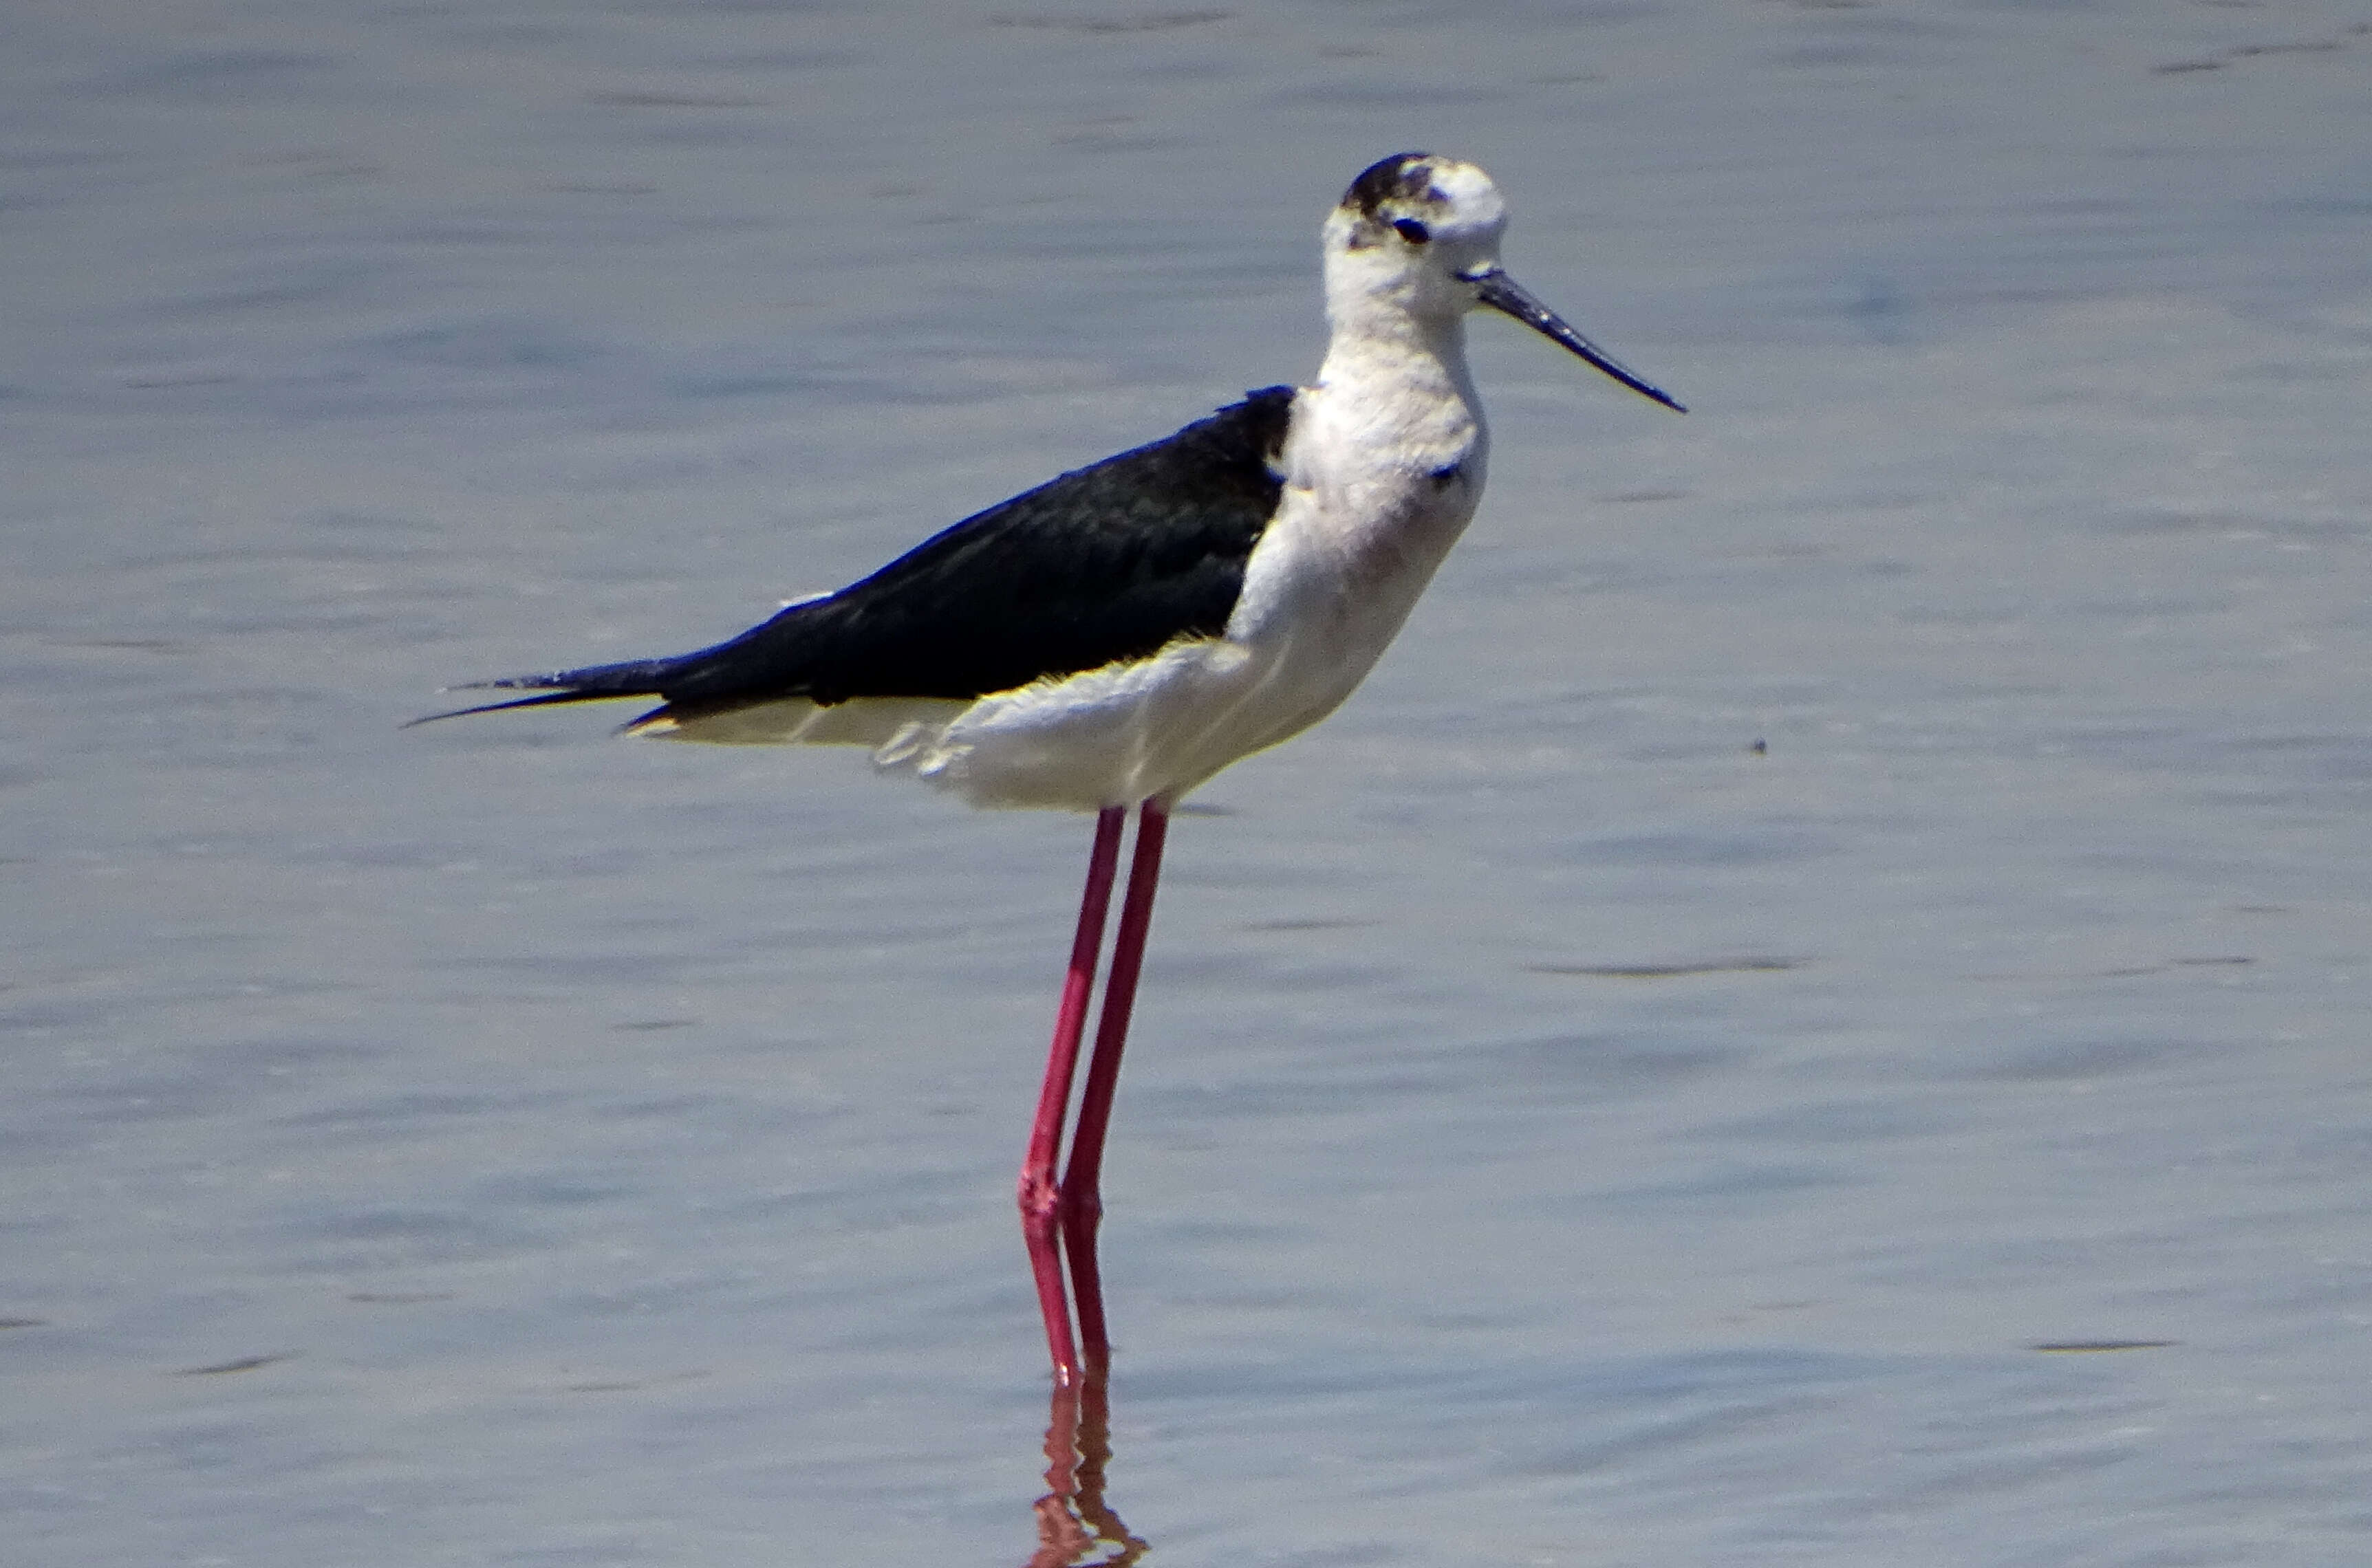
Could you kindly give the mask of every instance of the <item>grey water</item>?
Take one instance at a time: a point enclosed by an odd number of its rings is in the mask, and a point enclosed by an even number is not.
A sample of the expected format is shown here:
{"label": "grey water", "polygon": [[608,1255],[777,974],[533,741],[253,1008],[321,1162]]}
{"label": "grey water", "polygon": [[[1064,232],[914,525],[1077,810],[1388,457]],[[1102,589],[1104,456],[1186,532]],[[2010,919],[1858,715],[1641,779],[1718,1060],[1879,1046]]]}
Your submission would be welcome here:
{"label": "grey water", "polygon": [[1513,274],[1695,411],[1674,418],[1504,321],[1473,328],[1495,454],[1482,516],[1369,684],[1326,726],[1220,776],[1178,822],[1107,1177],[1104,1269],[1116,1342],[1107,1500],[1155,1563],[2355,1565],[2372,1559],[2372,18],[2348,4],[983,5],[241,4],[17,7],[0,52],[0,1561],[35,1564],[1014,1562],[1037,1550],[1049,1389],[1010,1193],[1087,842],[1080,819],[969,813],[842,755],[628,744],[581,710],[400,731],[458,679],[692,647],[863,572],[962,514],[1317,365],[1316,225],[1354,171],[1403,147],[1473,157],[1509,192]]}

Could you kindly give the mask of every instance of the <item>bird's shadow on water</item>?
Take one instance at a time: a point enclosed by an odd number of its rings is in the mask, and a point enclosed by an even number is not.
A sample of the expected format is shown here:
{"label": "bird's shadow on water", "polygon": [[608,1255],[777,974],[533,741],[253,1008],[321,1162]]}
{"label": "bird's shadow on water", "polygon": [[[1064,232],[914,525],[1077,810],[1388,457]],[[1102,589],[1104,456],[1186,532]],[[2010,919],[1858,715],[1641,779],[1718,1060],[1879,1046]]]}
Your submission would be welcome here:
{"label": "bird's shadow on water", "polygon": [[1096,1366],[1069,1386],[1058,1382],[1052,1391],[1044,1448],[1048,1491],[1034,1505],[1039,1543],[1027,1568],[1067,1568],[1090,1562],[1110,1568],[1138,1562],[1149,1544],[1133,1534],[1105,1499],[1107,1471],[1111,1457],[1107,1367]]}

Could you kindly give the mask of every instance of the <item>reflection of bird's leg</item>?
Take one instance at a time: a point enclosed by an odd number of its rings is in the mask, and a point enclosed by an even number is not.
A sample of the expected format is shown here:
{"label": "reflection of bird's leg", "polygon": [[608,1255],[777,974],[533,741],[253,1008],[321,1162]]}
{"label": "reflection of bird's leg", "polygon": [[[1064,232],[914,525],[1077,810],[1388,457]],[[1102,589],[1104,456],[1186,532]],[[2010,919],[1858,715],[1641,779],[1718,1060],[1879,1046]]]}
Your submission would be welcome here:
{"label": "reflection of bird's leg", "polygon": [[1099,1541],[1119,1550],[1102,1561],[1103,1568],[1122,1568],[1135,1562],[1147,1551],[1147,1542],[1133,1535],[1119,1516],[1104,1501],[1107,1469],[1111,1458],[1108,1379],[1101,1369],[1088,1375],[1080,1391],[1080,1417],[1076,1446],[1079,1458],[1075,1514]]}
{"label": "reflection of bird's leg", "polygon": [[1096,1039],[1059,1195],[1060,1225],[1076,1301],[1081,1348],[1091,1377],[1108,1366],[1110,1353],[1097,1259],[1096,1238],[1101,1213],[1099,1188],[1100,1165],[1134,1001],[1150,923],[1169,819],[1166,805],[1150,799],[1142,805],[1131,868]]}
{"label": "reflection of bird's leg", "polygon": [[1043,1452],[1049,1462],[1044,1477],[1050,1490],[1034,1504],[1040,1546],[1029,1562],[1028,1568],[1068,1568],[1078,1562],[1095,1539],[1076,1514],[1080,1466],[1079,1461],[1080,1388],[1076,1381],[1058,1379],[1053,1388]]}
{"label": "reflection of bird's leg", "polygon": [[1104,1499],[1107,1468],[1111,1458],[1107,1378],[1095,1369],[1072,1385],[1056,1385],[1052,1397],[1044,1452],[1050,1463],[1045,1477],[1051,1490],[1034,1504],[1040,1544],[1027,1568],[1071,1568],[1088,1561],[1088,1552],[1101,1546],[1109,1554],[1094,1559],[1097,1568],[1122,1568],[1140,1560],[1148,1544],[1134,1535]]}
{"label": "reflection of bird's leg", "polygon": [[1083,1028],[1104,931],[1125,810],[1115,806],[1099,812],[1076,935],[1036,1115],[1019,1178],[1017,1199],[1058,1389],[1075,1382],[1079,1371],[1057,1237],[1060,1195],[1056,1166]]}

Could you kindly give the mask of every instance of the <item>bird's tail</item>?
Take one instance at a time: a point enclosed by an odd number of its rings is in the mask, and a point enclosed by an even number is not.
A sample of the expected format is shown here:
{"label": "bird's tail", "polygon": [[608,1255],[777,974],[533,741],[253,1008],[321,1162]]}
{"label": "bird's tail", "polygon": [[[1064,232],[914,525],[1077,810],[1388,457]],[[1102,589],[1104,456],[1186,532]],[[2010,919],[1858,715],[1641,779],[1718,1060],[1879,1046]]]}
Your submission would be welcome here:
{"label": "bird's tail", "polygon": [[540,694],[506,699],[424,715],[401,726],[407,728],[448,718],[521,708],[661,695],[671,678],[679,673],[687,660],[678,657],[640,660],[538,675],[508,677],[453,686],[448,691],[527,691]]}

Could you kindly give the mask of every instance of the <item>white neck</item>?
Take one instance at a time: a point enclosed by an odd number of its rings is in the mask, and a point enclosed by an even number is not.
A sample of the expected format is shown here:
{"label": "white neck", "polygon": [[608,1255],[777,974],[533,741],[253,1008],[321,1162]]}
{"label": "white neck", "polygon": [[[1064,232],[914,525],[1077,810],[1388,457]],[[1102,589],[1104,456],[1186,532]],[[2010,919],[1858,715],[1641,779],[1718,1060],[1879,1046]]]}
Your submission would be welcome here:
{"label": "white neck", "polygon": [[1328,313],[1332,331],[1318,379],[1333,417],[1355,427],[1343,432],[1355,445],[1374,452],[1397,451],[1402,463],[1436,469],[1479,458],[1484,436],[1482,413],[1465,355],[1462,309],[1427,308],[1411,298],[1407,280],[1376,276],[1360,265],[1362,257],[1339,257],[1347,265],[1329,268]]}

